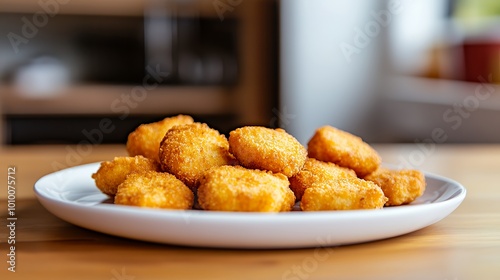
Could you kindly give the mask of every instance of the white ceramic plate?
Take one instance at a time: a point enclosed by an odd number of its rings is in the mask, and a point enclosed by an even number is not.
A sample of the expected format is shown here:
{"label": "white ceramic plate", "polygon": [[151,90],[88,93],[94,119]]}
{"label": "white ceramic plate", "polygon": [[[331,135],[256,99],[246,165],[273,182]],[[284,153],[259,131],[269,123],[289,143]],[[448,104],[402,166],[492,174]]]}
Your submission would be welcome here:
{"label": "white ceramic plate", "polygon": [[415,231],[435,223],[444,218],[456,209],[466,196],[466,189],[455,181],[439,176],[426,174],[427,188],[424,194],[410,205],[385,208],[381,210],[329,211],[317,212],[302,212],[298,211],[272,214],[255,213],[214,212],[195,210],[160,210],[110,204],[108,198],[97,189],[91,176],[99,167],[99,162],[62,170],[42,177],[34,186],[35,193],[44,207],[63,220],[82,227],[111,235],[140,240],[179,245],[226,248],[289,248],[333,246],[365,242],[393,237]]}

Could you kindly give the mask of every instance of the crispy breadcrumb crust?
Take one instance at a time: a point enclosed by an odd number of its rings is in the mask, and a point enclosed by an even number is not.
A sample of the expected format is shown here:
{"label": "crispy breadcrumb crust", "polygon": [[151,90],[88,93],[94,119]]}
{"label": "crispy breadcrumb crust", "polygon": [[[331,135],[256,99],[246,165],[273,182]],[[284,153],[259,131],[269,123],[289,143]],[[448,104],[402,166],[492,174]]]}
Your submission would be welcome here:
{"label": "crispy breadcrumb crust", "polygon": [[170,173],[174,175],[195,192],[199,184],[199,180],[206,171],[213,167],[231,164],[235,161],[229,151],[229,145],[225,136],[220,134],[217,130],[210,128],[207,124],[198,123],[176,126],[169,130],[166,134],[160,145],[159,156],[161,166],[163,171]]}
{"label": "crispy breadcrumb crust", "polygon": [[377,152],[360,138],[347,132],[338,129],[330,126],[323,126],[317,130],[308,143],[308,149],[309,157],[315,158],[322,161],[331,162],[343,167],[353,169],[359,177],[363,177],[375,171],[380,165],[381,159]]}
{"label": "crispy breadcrumb crust", "polygon": [[396,170],[392,170],[385,168],[380,168],[364,178],[373,182],[380,186],[388,200],[385,205],[388,206],[396,206],[410,203],[423,194],[426,187],[425,177],[423,173],[417,170],[408,169]]}
{"label": "crispy breadcrumb crust", "polygon": [[340,210],[375,209],[380,209],[383,207],[387,200],[379,186],[372,182],[363,180],[356,177],[340,179],[327,184],[321,184],[315,185],[305,190],[300,204],[302,211]]}
{"label": "crispy breadcrumb crust", "polygon": [[282,129],[273,129],[255,126],[248,126],[239,128],[230,132],[229,141],[230,151],[236,158],[242,166],[253,169],[267,170],[276,173],[281,173],[289,177],[291,177],[299,172],[305,163],[307,156],[307,150],[291,135],[286,132]]}
{"label": "crispy breadcrumb crust", "polygon": [[127,177],[126,180],[119,185],[114,200],[115,205],[116,204],[155,208],[174,209],[191,209],[194,201],[194,195],[188,187],[174,176],[168,173],[151,171],[141,174],[132,174]]}
{"label": "crispy breadcrumb crust", "polygon": [[240,166],[220,166],[212,169],[205,174],[198,189],[198,201],[201,207],[206,210],[228,211],[251,212],[273,212],[290,211],[295,203],[295,197],[289,186],[288,178],[282,174],[266,171],[246,169]]}
{"label": "crispy breadcrumb crust", "polygon": [[159,149],[160,143],[168,130],[177,125],[188,124],[195,122],[191,116],[181,115],[176,116],[166,118],[160,121],[141,125],[128,135],[126,146],[127,151],[130,156],[141,155],[159,162]]}
{"label": "crispy breadcrumb crust", "polygon": [[126,147],[129,157],[116,157],[110,161],[102,162],[99,169],[91,175],[100,191],[114,198],[116,204],[173,209],[192,209],[194,204],[199,209],[219,211],[274,212],[291,211],[296,201],[300,201],[300,208],[304,211],[374,209],[411,203],[425,192],[426,184],[424,174],[417,170],[392,170],[380,167],[381,159],[377,152],[359,137],[331,126],[324,126],[316,130],[305,148],[294,137],[282,129],[273,129],[257,126],[246,126],[231,131],[228,139],[206,124],[195,123],[191,116],[179,115],[152,123],[139,125],[128,137]]}
{"label": "crispy breadcrumb crust", "polygon": [[304,191],[308,188],[315,185],[322,184],[329,184],[333,181],[343,178],[350,177],[356,177],[356,173],[351,169],[341,167],[335,164],[321,161],[312,158],[308,158],[305,163],[301,171],[297,174],[289,179],[290,183],[290,187],[294,193],[298,201],[302,198]]}
{"label": "crispy breadcrumb crust", "polygon": [[101,163],[99,168],[96,173],[92,174],[92,177],[95,181],[97,187],[104,193],[113,197],[116,194],[117,188],[126,178],[129,174],[136,173],[144,173],[150,171],[155,171],[159,170],[159,166],[152,160],[141,156],[137,156],[133,157],[116,157],[111,161],[105,161]]}

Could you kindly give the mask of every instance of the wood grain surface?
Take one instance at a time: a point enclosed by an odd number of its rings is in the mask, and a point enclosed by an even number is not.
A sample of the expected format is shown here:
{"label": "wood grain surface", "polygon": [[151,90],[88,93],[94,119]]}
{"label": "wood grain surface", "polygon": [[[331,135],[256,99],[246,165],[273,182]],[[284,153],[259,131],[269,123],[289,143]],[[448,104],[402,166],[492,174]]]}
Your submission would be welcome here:
{"label": "wood grain surface", "polygon": [[327,248],[276,250],[221,250],[172,246],[118,238],[80,228],[58,219],[43,208],[36,199],[33,192],[33,185],[38,178],[59,168],[110,159],[117,156],[126,154],[124,146],[21,146],[0,149],[2,177],[7,177],[7,166],[16,167],[16,258],[16,272],[8,271],[9,246],[7,242],[9,234],[7,227],[7,188],[4,184],[0,193],[2,226],[0,238],[2,267],[0,271],[0,279],[104,279],[108,280],[173,279],[431,279],[447,280],[478,279],[499,279],[500,273],[500,155],[500,145],[429,145],[425,146],[411,145],[379,145],[375,146],[382,156],[384,162],[399,165],[411,164],[416,168],[449,177],[462,183],[467,189],[467,197],[460,207],[445,219],[431,226],[403,236],[369,243]]}

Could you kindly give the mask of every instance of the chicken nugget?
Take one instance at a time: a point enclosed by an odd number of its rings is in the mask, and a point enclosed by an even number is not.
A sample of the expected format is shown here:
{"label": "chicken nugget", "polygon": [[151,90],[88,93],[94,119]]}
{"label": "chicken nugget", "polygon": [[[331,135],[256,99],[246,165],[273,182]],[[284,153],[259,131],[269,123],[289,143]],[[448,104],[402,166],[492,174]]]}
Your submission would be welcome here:
{"label": "chicken nugget", "polygon": [[379,186],[372,182],[363,180],[356,177],[338,179],[330,184],[318,184],[306,189],[303,194],[300,206],[303,211],[334,210],[345,210],[368,209],[379,209],[383,207],[387,200],[387,199]]}
{"label": "chicken nugget", "polygon": [[189,124],[195,122],[191,116],[179,115],[178,116],[166,118],[160,121],[141,125],[128,135],[126,146],[127,151],[130,156],[141,155],[159,162],[158,156],[160,143],[168,130],[169,130],[174,126],[184,124]]}
{"label": "chicken nugget", "polygon": [[392,170],[385,168],[380,168],[364,178],[373,182],[380,186],[388,200],[385,205],[388,206],[394,206],[408,204],[412,202],[424,193],[426,186],[425,177],[423,173],[417,170],[406,169],[398,170]]}
{"label": "chicken nugget", "polygon": [[343,167],[353,169],[359,177],[364,177],[377,169],[380,165],[381,159],[377,152],[360,138],[347,132],[335,128],[330,126],[325,126],[318,129],[308,143],[308,149],[309,157],[315,158],[322,161],[331,162]]}
{"label": "chicken nugget", "polygon": [[281,173],[289,177],[291,177],[299,172],[303,166],[307,158],[307,150],[291,135],[287,133],[282,129],[273,129],[255,126],[247,126],[231,131],[229,138],[230,151],[236,158],[242,166],[253,169],[267,170],[276,173]]}
{"label": "chicken nugget", "polygon": [[114,200],[115,205],[116,204],[155,208],[176,209],[191,209],[193,205],[194,195],[188,187],[174,176],[170,174],[160,172],[150,171],[142,174],[130,174],[118,187]]}
{"label": "chicken nugget", "polygon": [[290,211],[295,203],[295,197],[289,186],[288,178],[282,174],[278,173],[274,174],[268,171],[254,170],[249,169],[239,166],[220,166],[212,169],[205,174],[198,189],[198,201],[202,208],[206,210],[228,211],[251,212],[271,212]]}
{"label": "chicken nugget", "polygon": [[351,177],[356,177],[356,173],[351,169],[341,167],[335,164],[321,161],[312,158],[308,158],[305,163],[304,166],[299,173],[289,179],[290,183],[290,187],[296,196],[297,200],[301,200],[302,197],[305,190],[306,189],[312,186],[320,184],[330,184],[334,181],[342,178]]}
{"label": "chicken nugget", "polygon": [[163,170],[174,175],[195,192],[199,184],[199,180],[206,171],[213,167],[225,165],[233,163],[234,158],[229,154],[229,145],[225,136],[220,134],[217,130],[211,128],[206,124],[195,123],[177,126],[167,132],[160,145],[159,157],[161,166]]}
{"label": "chicken nugget", "polygon": [[116,157],[111,161],[105,161],[101,163],[99,168],[96,173],[92,174],[92,178],[94,179],[97,187],[105,194],[112,196],[116,195],[117,188],[126,178],[129,174],[136,173],[144,173],[148,171],[154,171],[159,170],[159,166],[152,160],[139,155],[134,157]]}

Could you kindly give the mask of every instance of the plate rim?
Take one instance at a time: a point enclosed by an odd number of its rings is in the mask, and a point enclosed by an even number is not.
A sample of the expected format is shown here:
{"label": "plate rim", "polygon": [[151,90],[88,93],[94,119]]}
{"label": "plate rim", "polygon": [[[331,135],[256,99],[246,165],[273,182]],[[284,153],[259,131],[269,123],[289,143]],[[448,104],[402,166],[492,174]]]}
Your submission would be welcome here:
{"label": "plate rim", "polygon": [[[462,202],[466,198],[467,190],[463,185],[453,179],[440,175],[423,171],[426,180],[431,178],[444,183],[444,185],[455,189],[453,196],[440,201],[421,204],[387,207],[376,210],[359,210],[301,211],[297,211],[274,213],[244,212],[211,211],[201,210],[178,210],[147,208],[131,206],[108,204],[85,204],[48,195],[42,190],[48,188],[44,183],[52,177],[70,171],[77,172],[81,169],[89,168],[97,170],[98,166],[101,162],[93,162],[64,169],[44,175],[36,181],[33,187],[37,198],[46,209],[56,216],[75,225],[103,233],[134,239],[162,243],[192,246],[226,248],[258,248],[262,246],[239,246],[235,244],[226,246],[205,244],[192,244],[172,243],[160,240],[151,240],[102,231],[62,217],[61,213],[55,213],[53,207],[57,206],[78,211],[82,211],[95,214],[96,213],[121,216],[125,214],[138,218],[165,219],[171,222],[176,221],[180,222],[188,220],[193,223],[213,223],[213,225],[222,225],[233,222],[239,225],[252,224],[257,223],[267,225],[278,222],[286,224],[292,222],[313,224],[319,220],[331,219],[338,223],[347,220],[355,222],[364,220],[372,216],[376,219],[388,219],[403,215],[413,215],[417,212],[431,212],[435,209],[447,209],[448,212],[433,222],[426,222],[425,226],[420,226],[403,234],[411,232],[431,225],[443,219],[453,212]],[[261,248],[297,248],[312,247],[298,245],[296,246],[265,246]],[[397,236],[401,234],[386,237],[387,238]]]}
{"label": "plate rim", "polygon": [[46,195],[38,190],[40,183],[48,177],[54,176],[58,173],[67,172],[67,171],[82,168],[87,168],[91,166],[100,164],[102,162],[94,162],[70,167],[47,174],[39,178],[34,184],[33,189],[37,197],[39,196],[49,200],[84,208],[91,207],[106,208],[111,207],[113,208],[118,207],[118,208],[144,211],[165,212],[178,213],[184,211],[212,214],[223,214],[247,216],[254,215],[263,216],[280,215],[284,216],[291,215],[302,215],[325,214],[340,213],[344,214],[349,213],[367,213],[375,211],[398,211],[405,208],[423,207],[427,207],[430,205],[446,203],[449,201],[459,200],[465,198],[468,190],[461,184],[459,182],[444,176],[429,172],[423,171],[426,180],[430,178],[440,181],[449,182],[454,186],[458,187],[458,193],[452,197],[444,200],[430,203],[420,204],[410,204],[406,205],[385,207],[382,209],[367,209],[345,210],[334,210],[312,211],[292,211],[275,213],[255,212],[216,211],[190,209],[186,210],[164,209],[142,207],[123,205],[107,204],[91,205],[87,205],[68,200],[60,200]]}

